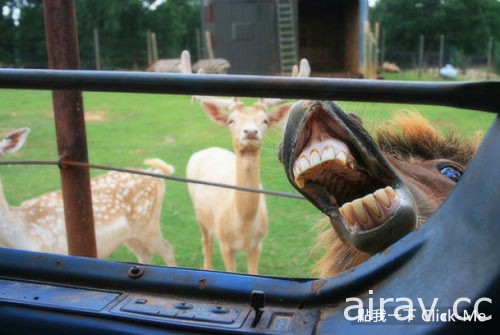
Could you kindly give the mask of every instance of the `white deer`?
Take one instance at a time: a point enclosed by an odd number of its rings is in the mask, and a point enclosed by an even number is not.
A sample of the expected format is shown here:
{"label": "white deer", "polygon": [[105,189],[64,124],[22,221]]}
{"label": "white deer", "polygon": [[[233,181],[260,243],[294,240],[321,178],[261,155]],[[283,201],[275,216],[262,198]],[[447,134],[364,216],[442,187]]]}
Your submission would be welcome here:
{"label": "white deer", "polygon": [[[158,253],[167,265],[175,266],[173,247],[162,237],[160,219],[165,187],[164,181],[153,177],[113,172],[91,179],[97,250],[98,257],[102,258],[107,257],[123,243],[133,253],[141,263],[150,263],[153,252]],[[0,245],[5,247],[53,253],[67,254],[68,252],[61,191],[54,191],[24,202],[18,207],[12,207],[7,203],[0,181]],[[22,147],[30,131],[28,128],[21,128],[4,138],[0,143],[0,156],[14,152]],[[159,159],[149,159],[144,162],[155,168],[157,173],[170,174],[174,172],[173,167]]]}
{"label": "white deer", "polygon": [[[188,188],[202,235],[202,247],[205,269],[212,269],[212,249],[214,236],[219,240],[220,248],[226,270],[232,272],[236,271],[235,254],[244,250],[248,253],[247,264],[249,273],[257,275],[259,259],[262,247],[262,241],[267,231],[268,217],[264,194],[190,183]],[[226,113],[224,105],[201,97],[203,108],[212,120],[231,131],[234,153],[225,149],[214,147],[195,152],[189,159],[187,169],[187,178],[254,188],[262,188],[260,181],[260,150],[264,133],[268,128],[279,125],[287,116],[290,105],[282,105],[275,108],[270,114],[266,114],[267,106],[258,101],[251,107],[245,107],[237,98]]]}
{"label": "white deer", "polygon": [[[232,138],[234,153],[222,148],[214,147],[194,153],[189,159],[186,172],[187,178],[258,189],[262,187],[260,181],[260,151],[264,134],[267,129],[283,122],[288,115],[289,105],[282,105],[267,113],[268,106],[284,103],[284,99],[259,99],[252,107],[247,107],[237,98],[224,98],[208,96],[193,96],[192,101],[201,101],[202,107],[210,118],[218,124],[229,128]],[[218,240],[226,271],[236,272],[235,256],[237,252],[246,251],[248,272],[257,275],[260,255],[262,248],[262,241],[267,231],[268,217],[264,195],[251,192],[191,183],[188,188],[202,235],[202,247],[205,269],[212,269],[212,251],[214,237]],[[302,58],[300,67],[294,66],[292,77],[308,77],[311,71],[308,61]],[[188,74],[192,73],[189,52],[185,50],[181,57],[181,72]],[[198,73],[204,73],[203,69],[199,69]]]}

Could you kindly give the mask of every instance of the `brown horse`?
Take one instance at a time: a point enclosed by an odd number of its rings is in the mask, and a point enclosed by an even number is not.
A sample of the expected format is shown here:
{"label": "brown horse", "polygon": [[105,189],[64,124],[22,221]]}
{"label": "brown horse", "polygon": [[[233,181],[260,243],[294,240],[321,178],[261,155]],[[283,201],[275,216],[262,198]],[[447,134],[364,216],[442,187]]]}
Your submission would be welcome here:
{"label": "brown horse", "polygon": [[428,217],[435,211],[451,191],[462,175],[479,142],[479,136],[464,141],[451,130],[443,135],[417,113],[397,118],[394,125],[380,128],[376,141],[362,125],[361,119],[354,114],[346,113],[333,102],[299,101],[292,106],[280,150],[280,159],[284,165],[287,176],[292,185],[319,209],[329,217],[332,227],[321,234],[320,239],[327,250],[317,267],[320,276],[332,276],[358,265],[368,259],[371,255],[384,249],[425,222]]}

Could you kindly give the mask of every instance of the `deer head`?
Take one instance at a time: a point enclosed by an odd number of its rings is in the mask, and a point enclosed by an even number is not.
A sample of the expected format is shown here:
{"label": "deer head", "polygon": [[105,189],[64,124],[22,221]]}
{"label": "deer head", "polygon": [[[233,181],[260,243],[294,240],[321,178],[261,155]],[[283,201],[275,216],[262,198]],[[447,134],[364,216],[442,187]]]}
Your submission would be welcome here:
{"label": "deer head", "polygon": [[256,102],[253,106],[247,107],[237,98],[233,98],[231,104],[219,103],[211,98],[201,97],[202,101],[202,107],[210,118],[217,124],[227,127],[230,131],[232,136],[233,146],[236,152],[242,153],[255,152],[259,151],[262,143],[265,131],[269,128],[277,125],[286,119],[290,105],[283,105],[276,107],[268,114],[267,111],[267,105],[261,102]]}

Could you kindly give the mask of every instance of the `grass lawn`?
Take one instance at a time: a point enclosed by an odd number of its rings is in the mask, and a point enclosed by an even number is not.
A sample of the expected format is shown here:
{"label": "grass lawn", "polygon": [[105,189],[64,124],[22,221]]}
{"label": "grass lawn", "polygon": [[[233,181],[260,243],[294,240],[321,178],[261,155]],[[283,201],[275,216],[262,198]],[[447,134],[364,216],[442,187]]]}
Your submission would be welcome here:
{"label": "grass lawn", "polygon": [[[158,157],[175,166],[177,176],[185,176],[185,167],[191,153],[209,146],[219,146],[231,149],[230,135],[227,130],[209,121],[198,104],[191,104],[190,97],[148,94],[96,93],[84,93],[84,106],[89,119],[87,124],[89,156],[92,163],[124,167],[141,167],[145,158]],[[314,225],[322,216],[310,203],[300,200],[267,196],[270,225],[260,262],[260,273],[267,275],[307,277],[314,262],[320,257],[321,251],[314,248],[315,235]],[[19,127],[30,127],[32,131],[23,149],[4,160],[57,160],[57,155],[52,107],[51,92],[42,91],[0,90],[0,132],[4,134]],[[162,216],[163,234],[174,246],[178,265],[183,267],[200,268],[203,261],[201,252],[200,235],[185,184],[168,180]],[[417,110],[438,124],[447,124],[451,122],[465,135],[488,129],[494,115],[441,107],[387,104],[340,103],[345,109],[359,114],[370,129],[389,117],[392,113],[402,110]],[[0,166],[0,173],[8,202],[13,206],[45,192],[59,189],[59,172],[55,166]],[[262,151],[262,182],[265,189],[293,192],[277,159],[277,150],[282,132],[282,128],[268,130]],[[124,261],[135,261],[135,257],[123,247],[113,254],[112,259]],[[224,270],[218,248],[213,249],[216,270]],[[246,273],[246,260],[243,254],[238,259],[238,270]],[[160,257],[155,257],[155,264],[162,264]],[[92,175],[102,174],[102,171],[92,171]]]}

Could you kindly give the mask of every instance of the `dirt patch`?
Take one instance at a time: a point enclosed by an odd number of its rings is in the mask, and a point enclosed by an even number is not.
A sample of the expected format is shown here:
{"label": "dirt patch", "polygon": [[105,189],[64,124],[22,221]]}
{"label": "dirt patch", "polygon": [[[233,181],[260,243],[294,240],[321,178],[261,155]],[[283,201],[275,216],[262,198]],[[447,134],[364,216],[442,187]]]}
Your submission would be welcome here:
{"label": "dirt patch", "polygon": [[[458,74],[456,80],[459,81],[472,81],[495,80],[499,80],[500,76],[495,73],[491,72],[488,73],[486,70],[479,68],[470,68],[465,71],[465,73],[460,69],[456,68]],[[427,68],[426,73],[438,75],[438,68]]]}
{"label": "dirt patch", "polygon": [[110,119],[107,112],[103,110],[97,110],[95,111],[86,111],[84,116],[85,120],[85,121],[90,122],[94,121],[95,122],[100,122],[109,121]]}
{"label": "dirt patch", "polygon": [[171,144],[175,142],[175,138],[171,136],[167,135],[164,138],[164,143],[167,144]]}
{"label": "dirt patch", "polygon": [[497,74],[478,69],[468,69],[465,74],[461,73],[460,72],[459,77],[463,78],[466,80],[473,80],[471,81],[480,80],[486,80],[488,79],[493,80],[497,80],[500,78]]}

